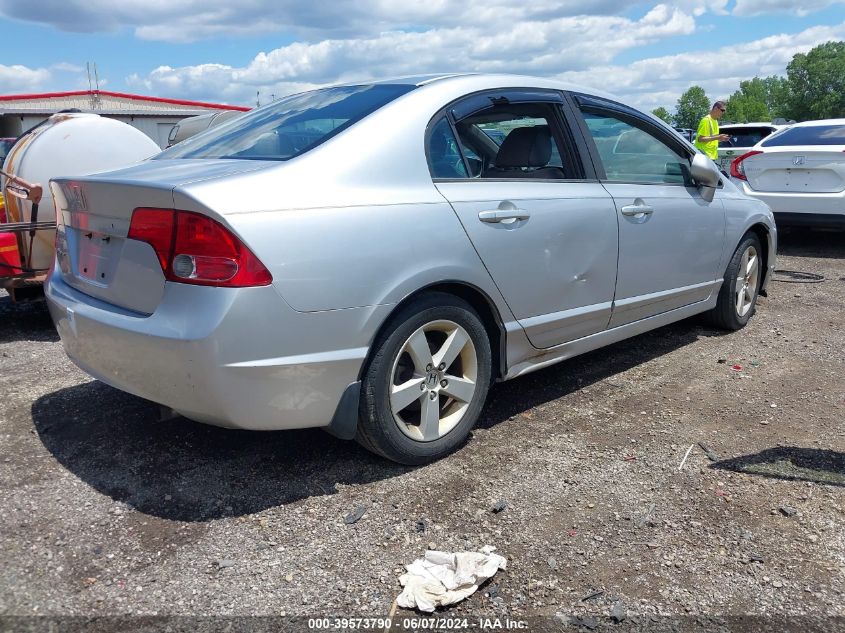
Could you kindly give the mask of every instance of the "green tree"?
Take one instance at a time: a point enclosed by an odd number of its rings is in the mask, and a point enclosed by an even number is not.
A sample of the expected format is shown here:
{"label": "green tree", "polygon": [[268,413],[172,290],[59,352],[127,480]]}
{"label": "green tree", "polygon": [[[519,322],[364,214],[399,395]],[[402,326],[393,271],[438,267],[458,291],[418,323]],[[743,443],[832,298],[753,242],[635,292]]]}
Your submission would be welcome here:
{"label": "green tree", "polygon": [[677,103],[676,113],[673,119],[675,125],[679,127],[697,129],[699,122],[710,110],[711,104],[703,88],[699,86],[693,86],[682,94]]}
{"label": "green tree", "polygon": [[727,111],[725,117],[726,121],[743,123],[761,121],[771,121],[771,115],[765,102],[754,97],[744,94],[740,91],[737,91],[727,100],[726,105]]}
{"label": "green tree", "polygon": [[796,54],[787,67],[787,78],[789,89],[789,102],[787,115],[797,120],[807,120],[845,117],[845,41],[832,41],[815,47],[805,54]]}
{"label": "green tree", "polygon": [[741,82],[739,90],[733,93],[726,103],[727,107],[726,120],[737,122],[768,121],[775,117],[784,116],[788,105],[788,83],[785,77],[771,76],[764,78],[756,77]]}
{"label": "green tree", "polygon": [[786,116],[788,111],[789,101],[789,83],[786,77],[776,76],[771,76],[759,80],[762,82],[766,105],[770,113],[773,118]]}
{"label": "green tree", "polygon": [[668,124],[672,125],[672,116],[665,107],[661,106],[651,111],[653,115],[659,118]]}

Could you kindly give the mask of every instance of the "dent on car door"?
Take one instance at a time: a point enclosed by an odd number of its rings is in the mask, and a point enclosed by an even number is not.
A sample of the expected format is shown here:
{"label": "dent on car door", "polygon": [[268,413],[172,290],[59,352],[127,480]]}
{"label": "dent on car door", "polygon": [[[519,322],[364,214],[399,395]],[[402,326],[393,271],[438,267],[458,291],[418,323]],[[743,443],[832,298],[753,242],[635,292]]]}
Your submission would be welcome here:
{"label": "dent on car door", "polygon": [[608,192],[597,182],[574,177],[581,173],[568,134],[561,125],[555,100],[528,102],[493,94],[478,110],[454,116],[455,108],[433,125],[429,137],[429,161],[436,187],[452,205],[480,257],[532,344],[541,349],[605,330],[610,317],[616,274],[617,228],[615,208]]}
{"label": "dent on car door", "polygon": [[708,299],[720,283],[719,261],[722,254],[725,226],[724,205],[718,196],[710,203],[702,197],[690,178],[690,156],[683,147],[657,126],[626,111],[581,103],[582,128],[594,144],[594,158],[604,172],[603,184],[613,197],[618,212],[619,234],[619,264],[611,327],[615,327]]}

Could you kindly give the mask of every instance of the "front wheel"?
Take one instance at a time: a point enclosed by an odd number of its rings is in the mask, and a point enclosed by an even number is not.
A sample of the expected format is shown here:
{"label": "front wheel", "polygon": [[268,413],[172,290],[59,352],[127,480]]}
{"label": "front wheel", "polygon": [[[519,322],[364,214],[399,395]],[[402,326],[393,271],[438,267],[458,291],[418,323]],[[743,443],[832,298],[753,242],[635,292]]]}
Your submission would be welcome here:
{"label": "front wheel", "polygon": [[357,441],[366,448],[396,462],[412,465],[423,464],[447,455],[463,443],[481,412],[491,380],[491,350],[486,330],[473,308],[462,299],[443,293],[428,293],[412,301],[393,318],[385,333],[375,342],[375,353],[364,374]]}
{"label": "front wheel", "polygon": [[716,307],[709,313],[711,321],[719,327],[729,330],[738,330],[745,326],[754,313],[761,283],[763,270],[762,249],[758,237],[750,232],[745,234],[729,262],[719,294]]}

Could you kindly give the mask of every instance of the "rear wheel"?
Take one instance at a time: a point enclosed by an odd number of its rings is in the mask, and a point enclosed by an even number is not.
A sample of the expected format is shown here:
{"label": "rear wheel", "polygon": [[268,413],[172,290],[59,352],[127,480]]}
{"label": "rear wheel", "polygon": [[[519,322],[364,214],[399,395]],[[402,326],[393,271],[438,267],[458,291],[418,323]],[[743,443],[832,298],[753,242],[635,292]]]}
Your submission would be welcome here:
{"label": "rear wheel", "polygon": [[749,232],[741,240],[728,265],[716,306],[709,314],[711,321],[719,327],[730,330],[738,330],[745,326],[754,313],[761,283],[763,270],[762,251],[760,242],[755,234]]}
{"label": "rear wheel", "polygon": [[366,370],[362,383],[362,397],[357,440],[365,447],[391,460],[412,465],[433,461],[453,451],[465,440],[476,421],[486,398],[491,378],[491,356],[489,340],[483,324],[471,306],[459,298],[443,293],[428,293],[412,301],[395,316],[386,331],[376,343],[375,353]]}

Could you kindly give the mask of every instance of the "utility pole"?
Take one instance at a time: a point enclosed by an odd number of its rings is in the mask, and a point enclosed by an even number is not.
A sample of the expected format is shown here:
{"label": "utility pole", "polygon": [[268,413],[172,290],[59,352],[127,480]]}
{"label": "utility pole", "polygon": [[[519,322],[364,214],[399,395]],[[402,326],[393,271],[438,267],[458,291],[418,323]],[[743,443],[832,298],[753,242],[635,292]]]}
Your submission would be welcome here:
{"label": "utility pole", "polygon": [[91,76],[91,63],[86,61],[86,68],[89,87],[89,96],[88,94],[89,102],[89,106],[91,110],[96,109]]}

